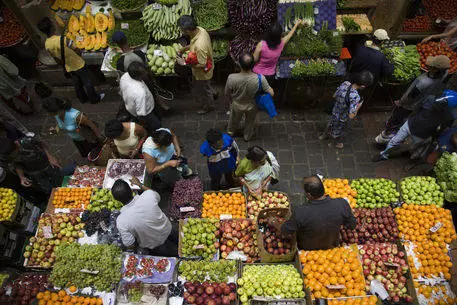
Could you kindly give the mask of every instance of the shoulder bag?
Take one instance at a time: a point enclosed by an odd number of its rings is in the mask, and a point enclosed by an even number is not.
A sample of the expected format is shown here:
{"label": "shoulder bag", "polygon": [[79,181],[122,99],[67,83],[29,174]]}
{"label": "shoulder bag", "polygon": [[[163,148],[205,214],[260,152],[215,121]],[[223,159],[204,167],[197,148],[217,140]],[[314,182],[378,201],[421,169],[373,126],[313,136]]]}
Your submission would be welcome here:
{"label": "shoulder bag", "polygon": [[60,42],[61,58],[61,62],[64,74],[64,75],[67,79],[72,78],[71,73],[70,73],[66,71],[65,62],[65,36],[62,34],[60,37]]}
{"label": "shoulder bag", "polygon": [[277,116],[277,113],[272,96],[268,93],[263,92],[261,79],[261,75],[257,73],[258,79],[258,91],[256,95],[256,104],[259,109],[263,111],[267,112],[271,119],[272,118],[276,116]]}

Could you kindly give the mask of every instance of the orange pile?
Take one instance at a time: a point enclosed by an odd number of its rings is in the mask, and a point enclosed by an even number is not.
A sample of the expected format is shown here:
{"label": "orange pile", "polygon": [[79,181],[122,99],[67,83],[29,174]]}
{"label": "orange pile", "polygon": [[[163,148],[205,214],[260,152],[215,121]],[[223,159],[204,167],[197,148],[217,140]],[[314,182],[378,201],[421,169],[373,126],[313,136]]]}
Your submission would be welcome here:
{"label": "orange pile", "polygon": [[418,296],[421,295],[427,299],[427,304],[434,305],[452,305],[457,304],[457,299],[452,292],[450,287],[448,284],[444,285],[439,284],[433,286],[420,284],[415,281],[414,283],[416,290]]}
{"label": "orange pile", "polygon": [[66,290],[61,290],[57,292],[52,292],[47,290],[44,292],[40,292],[35,296],[38,300],[38,305],[102,305],[103,303],[101,298],[95,297],[73,296],[67,295]]}
{"label": "orange pile", "polygon": [[[366,295],[365,288],[365,280],[363,275],[362,266],[357,256],[358,252],[356,248],[345,248],[341,247],[328,250],[308,251],[300,251],[299,257],[302,264],[305,277],[304,284],[311,290],[313,298],[330,298],[348,296],[362,296]],[[346,288],[336,289],[328,288],[329,285],[344,285]]]}
{"label": "orange pile", "polygon": [[[410,243],[405,244],[409,254],[408,258],[408,262],[410,266],[413,277],[416,278],[419,276],[428,277],[436,276],[437,277],[441,277],[441,273],[447,281],[451,279],[450,267],[452,267],[452,263],[448,254],[448,250],[445,243],[441,242],[441,243],[429,241],[422,241],[414,244]],[[419,267],[414,264],[415,260],[419,262]],[[410,247],[413,247],[413,255],[411,255]]]}
{"label": "orange pile", "polygon": [[329,195],[332,198],[347,198],[352,209],[356,207],[357,199],[356,201],[357,191],[351,188],[347,179],[342,179],[338,178],[336,179],[325,179],[323,183],[325,188],[325,193]]}
{"label": "orange pile", "polygon": [[92,188],[59,188],[54,192],[53,202],[52,202],[55,208],[66,208],[75,209],[82,208],[82,205],[87,206],[89,203],[92,192]]}
{"label": "orange pile", "polygon": [[377,297],[372,295],[372,296],[360,298],[355,298],[339,299],[328,300],[328,305],[376,305],[377,303]]}
{"label": "orange pile", "polygon": [[203,196],[204,202],[203,200],[202,218],[220,218],[221,214],[229,215],[233,218],[246,218],[246,202],[245,198],[243,194],[239,192],[229,193],[214,192],[212,193],[205,193]]}
{"label": "orange pile", "polygon": [[[432,205],[425,205],[403,204],[402,208],[396,208],[394,209],[396,216],[400,237],[406,240],[415,242],[429,240],[437,242],[450,244],[457,236],[453,225],[451,213],[449,210]],[[439,222],[440,222],[444,225],[435,233],[433,233],[429,230]]]}

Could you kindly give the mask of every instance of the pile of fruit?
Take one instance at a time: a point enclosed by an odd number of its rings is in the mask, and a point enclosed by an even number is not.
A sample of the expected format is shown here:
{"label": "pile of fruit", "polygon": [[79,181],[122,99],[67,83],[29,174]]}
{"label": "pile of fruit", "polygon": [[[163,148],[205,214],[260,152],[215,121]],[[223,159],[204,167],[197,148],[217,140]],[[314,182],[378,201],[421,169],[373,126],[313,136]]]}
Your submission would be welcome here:
{"label": "pile of fruit", "polygon": [[395,69],[392,76],[393,80],[401,82],[406,82],[411,81],[415,78],[421,74],[419,62],[420,56],[415,45],[402,46],[398,47],[386,47],[383,44],[381,50],[386,56],[390,63],[394,65]]}
{"label": "pile of fruit", "polygon": [[291,70],[291,74],[293,78],[298,79],[313,77],[318,76],[330,76],[335,75],[336,71],[335,67],[329,60],[325,59],[314,59],[303,61],[297,59],[293,65]]}
{"label": "pile of fruit", "polygon": [[449,281],[451,277],[450,269],[452,265],[451,259],[448,254],[448,250],[446,244],[442,242],[440,243],[427,240],[414,243],[404,243],[408,256],[408,260],[412,274],[415,279],[419,277],[432,278],[432,277],[443,278]]}
{"label": "pile of fruit", "polygon": [[192,2],[192,10],[196,20],[197,24],[202,27],[208,31],[217,30],[222,28],[228,23],[227,0],[201,0],[203,1]]}
{"label": "pile of fruit", "polygon": [[444,196],[446,200],[453,203],[457,202],[457,153],[455,152],[452,153],[444,152],[440,158],[437,162],[434,168],[435,173],[440,186],[444,193]]}
{"label": "pile of fruit", "polygon": [[50,301],[52,305],[53,304],[76,304],[99,305],[103,304],[102,298],[98,297],[82,296],[72,295],[68,295],[65,290],[60,290],[55,292],[49,291],[51,290],[46,290],[46,291],[38,293],[36,297],[39,301],[38,305],[45,304],[49,304]]}
{"label": "pile of fruit", "polygon": [[115,210],[119,210],[123,207],[122,203],[114,199],[112,194],[110,190],[108,189],[95,189],[90,199],[90,204],[85,209],[91,212],[98,212],[105,208],[112,211]]}
{"label": "pile of fruit", "polygon": [[108,17],[104,12],[99,12],[92,16],[92,10],[91,5],[87,5],[85,14],[79,14],[79,16],[75,14],[71,15],[67,27],[67,32],[66,37],[74,41],[77,48],[88,51],[97,51],[106,48],[108,45],[108,32],[114,30],[115,24],[115,17],[110,9]]}
{"label": "pile of fruit", "polygon": [[351,298],[337,299],[327,300],[327,304],[330,305],[376,305],[378,300],[379,299],[375,296],[371,295],[366,297],[360,298]]}
{"label": "pile of fruit", "polygon": [[[292,253],[296,247],[295,236],[289,234],[287,235],[280,232],[273,226],[268,223],[268,218],[259,216],[258,222],[259,230],[259,234],[261,234],[262,239],[259,245],[260,249],[262,246],[264,250],[270,254],[275,255],[286,255]],[[282,211],[278,211],[274,216],[274,218],[278,224],[283,224],[287,219]]]}
{"label": "pile of fruit", "polygon": [[398,240],[399,233],[394,213],[390,207],[384,207],[386,208],[373,209],[357,208],[352,211],[357,220],[357,227],[353,230],[342,228],[341,231],[341,236],[344,243],[349,244],[361,244],[377,242],[392,242]]}
{"label": "pile of fruit", "polygon": [[408,264],[405,252],[398,248],[396,244],[376,243],[372,243],[361,246],[359,251],[360,253],[363,266],[363,270],[366,281],[366,284],[369,288],[371,281],[376,279],[382,284],[389,294],[390,301],[397,303],[401,300],[411,303],[413,298],[408,293],[406,283],[408,272]]}
{"label": "pile of fruit", "polygon": [[218,245],[221,252],[221,258],[225,259],[232,251],[239,251],[243,253],[247,256],[247,263],[258,261],[258,251],[256,235],[257,227],[254,221],[249,219],[238,220],[225,220],[221,222],[219,231],[215,234],[219,239],[219,243]]}
{"label": "pile of fruit", "polygon": [[[449,245],[453,239],[457,238],[457,236],[453,224],[451,212],[446,209],[437,207],[433,205],[421,206],[410,204],[403,204],[401,208],[395,208],[394,211],[396,215],[400,237],[404,240],[415,242],[423,241],[427,239],[436,242],[443,242]],[[436,231],[432,228],[437,228]]]}
{"label": "pile of fruit", "polygon": [[192,178],[179,180],[175,183],[171,197],[171,207],[167,212],[167,216],[171,218],[177,219],[192,218],[201,218],[201,207],[203,190],[203,186],[200,178],[197,176]]}
{"label": "pile of fruit", "polygon": [[186,290],[183,295],[185,300],[186,304],[195,305],[199,305],[203,304],[210,305],[228,305],[232,302],[236,300],[236,284],[232,283],[210,283],[206,282],[202,284],[197,283],[186,282],[184,286]]}
{"label": "pile of fruit", "polygon": [[99,291],[111,291],[114,285],[120,281],[121,277],[121,249],[114,245],[82,245],[75,243],[70,244],[61,245],[56,252],[56,261],[52,271],[50,280],[55,286],[62,287],[68,287],[73,285],[80,288],[92,286]]}
{"label": "pile of fruit", "polygon": [[179,44],[175,43],[171,45],[161,45],[151,44],[147,52],[148,64],[154,74],[159,75],[169,75],[175,73],[174,68],[177,56],[177,52],[183,47]]}
{"label": "pile of fruit", "polygon": [[239,192],[230,193],[230,192],[223,193],[221,192],[212,192],[203,194],[202,215],[203,218],[219,218],[223,215],[227,215],[227,217],[234,218],[246,218],[246,200],[243,193]]}
{"label": "pile of fruit", "polygon": [[0,11],[3,20],[0,24],[0,30],[2,34],[0,37],[0,47],[6,47],[11,46],[19,42],[23,38],[25,34],[25,30],[21,23],[18,20],[14,14],[10,9],[6,7],[2,7]]}
{"label": "pile of fruit", "polygon": [[54,193],[52,203],[55,208],[83,209],[89,205],[92,192],[92,188],[57,188]]}
{"label": "pile of fruit", "polygon": [[373,179],[369,178],[361,178],[352,181],[351,187],[357,191],[357,207],[368,208],[377,208],[386,207],[393,203],[398,201],[399,193],[396,189],[396,185],[393,181],[383,178],[377,178]]}
{"label": "pile of fruit", "polygon": [[365,296],[365,280],[363,274],[362,266],[358,258],[358,253],[357,248],[353,247],[347,248],[341,247],[328,250],[310,251],[300,251],[299,257],[302,264],[305,277],[304,284],[311,290],[313,298],[330,298],[346,296]]}
{"label": "pile of fruit", "polygon": [[84,223],[81,223],[81,219],[75,214],[43,214],[38,222],[38,229],[35,237],[31,237],[23,255],[27,260],[26,266],[39,266],[45,268],[50,268],[53,264],[56,258],[55,251],[55,247],[63,243],[73,243],[85,234],[81,231],[84,227]]}
{"label": "pile of fruit", "polygon": [[287,194],[279,192],[268,192],[266,191],[262,193],[261,198],[255,198],[251,195],[249,195],[247,205],[247,214],[250,219],[256,219],[260,211],[264,209],[271,208],[289,208],[290,206],[289,199]]}
{"label": "pile of fruit", "polygon": [[71,11],[76,10],[78,11],[82,9],[85,4],[86,0],[54,0],[51,6],[50,7],[51,10],[58,11],[56,10]]}
{"label": "pile of fruit", "polygon": [[349,202],[351,208],[355,208],[357,203],[356,195],[357,197],[357,191],[350,186],[348,179],[342,179],[338,178],[336,179],[325,179],[323,182],[325,189],[325,193],[332,198],[346,198]]}
{"label": "pile of fruit", "polygon": [[143,283],[139,281],[135,281],[131,282],[127,282],[123,283],[120,289],[121,294],[127,296],[128,301],[134,303],[132,302],[138,303],[140,302],[143,295]]}
{"label": "pile of fruit", "polygon": [[453,0],[428,0],[423,2],[427,12],[433,19],[450,20],[454,19],[457,15],[457,1]]}
{"label": "pile of fruit", "polygon": [[448,283],[438,284],[433,286],[429,285],[420,284],[414,281],[416,288],[417,295],[419,300],[423,300],[426,302],[420,302],[420,304],[433,305],[437,304],[442,305],[452,305],[457,304],[457,299],[455,295],[452,291],[450,286]]}
{"label": "pile of fruit", "polygon": [[106,208],[102,208],[101,210],[96,212],[94,211],[90,211],[86,210],[82,213],[81,217],[81,221],[85,224],[85,231],[87,236],[91,236],[97,232],[101,234],[105,232],[106,227],[110,226],[111,218],[111,211]]}
{"label": "pile of fruit", "polygon": [[405,19],[402,26],[402,32],[428,32],[431,30],[432,26],[432,21],[428,15],[419,16],[419,15],[413,18]]}
{"label": "pile of fruit", "polygon": [[219,219],[205,219],[189,218],[184,220],[183,219],[182,231],[180,235],[181,249],[180,257],[201,257],[206,260],[212,259],[217,252],[216,245],[216,232],[219,228]]}
{"label": "pile of fruit", "polygon": [[442,207],[444,203],[444,195],[441,190],[439,185],[437,184],[436,179],[432,177],[418,176],[404,178],[400,183],[400,186],[402,194],[402,198],[404,202],[409,203],[421,205],[434,204],[440,207]]}
{"label": "pile of fruit", "polygon": [[105,174],[105,168],[101,168],[93,167],[86,165],[82,166],[78,166],[70,178],[68,183],[68,187],[89,187],[100,188],[103,186],[103,182]]}
{"label": "pile of fruit", "polygon": [[297,269],[291,264],[281,264],[279,265],[245,265],[242,273],[242,277],[237,280],[238,288],[237,292],[242,305],[246,305],[249,304],[249,300],[256,296],[262,297],[285,298],[289,299],[294,298],[305,298],[305,293],[303,289],[303,281]]}
{"label": "pile of fruit", "polygon": [[[0,303],[5,304],[24,305],[28,305],[37,304],[36,299],[38,299],[45,290],[52,287],[48,280],[48,274],[25,273],[18,276],[15,280],[11,282],[6,284],[2,289],[0,285]],[[38,303],[41,305],[43,303]]]}
{"label": "pile of fruit", "polygon": [[429,42],[421,43],[417,44],[417,49],[421,57],[420,62],[421,68],[425,70],[427,69],[426,60],[428,56],[445,55],[450,59],[451,65],[448,72],[453,73],[457,71],[457,53],[452,50],[446,42],[442,41],[427,41]]}
{"label": "pile of fruit", "polygon": [[188,260],[184,260],[180,262],[178,270],[181,277],[190,282],[228,282],[230,277],[234,277],[236,274],[236,260],[222,260],[207,262],[208,261]]}
{"label": "pile of fruit", "polygon": [[17,193],[12,190],[13,189],[5,188],[0,188],[0,221],[4,221],[10,219],[16,207],[18,197]]}
{"label": "pile of fruit", "polygon": [[192,11],[189,0],[178,0],[178,3],[171,6],[156,4],[148,5],[143,11],[143,15],[140,19],[144,21],[145,28],[147,32],[151,33],[151,37],[156,41],[177,39],[181,34],[180,30],[177,24],[179,18],[184,15],[190,15]]}

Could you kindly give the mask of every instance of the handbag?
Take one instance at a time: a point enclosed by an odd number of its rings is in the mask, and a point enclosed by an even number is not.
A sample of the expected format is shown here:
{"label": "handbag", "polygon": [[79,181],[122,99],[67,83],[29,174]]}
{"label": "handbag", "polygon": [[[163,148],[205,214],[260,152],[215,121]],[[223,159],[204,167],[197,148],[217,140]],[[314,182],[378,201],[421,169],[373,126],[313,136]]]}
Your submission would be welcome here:
{"label": "handbag", "polygon": [[72,74],[66,71],[65,62],[65,47],[64,43],[65,37],[66,36],[62,35],[60,37],[60,42],[61,58],[61,62],[65,78],[70,79],[68,78],[72,78]]}
{"label": "handbag", "polygon": [[261,81],[261,75],[257,73],[258,79],[258,91],[256,97],[256,104],[259,109],[263,111],[267,112],[271,119],[272,118],[276,116],[277,116],[277,113],[272,96],[268,93],[263,92]]}
{"label": "handbag", "polygon": [[[77,125],[78,132],[87,142],[92,143],[97,143],[100,141],[96,136],[92,130],[92,129],[85,125],[81,125],[81,122],[83,113],[81,113],[79,121],[76,125]],[[96,123],[92,121],[96,126],[97,126],[97,123]]]}

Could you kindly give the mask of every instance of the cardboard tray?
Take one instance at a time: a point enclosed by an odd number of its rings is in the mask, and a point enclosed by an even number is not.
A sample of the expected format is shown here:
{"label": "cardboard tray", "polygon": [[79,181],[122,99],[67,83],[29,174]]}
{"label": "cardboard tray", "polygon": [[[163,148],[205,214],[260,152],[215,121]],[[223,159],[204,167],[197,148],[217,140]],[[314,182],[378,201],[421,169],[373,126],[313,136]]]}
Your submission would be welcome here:
{"label": "cardboard tray", "polygon": [[[245,205],[247,205],[247,200],[248,200],[247,196],[243,192],[229,191],[205,191],[204,190],[203,195],[208,194],[217,193],[221,193],[225,195],[226,194],[241,193],[245,199]],[[246,219],[247,217],[247,209],[245,213],[245,217]],[[225,219],[231,219],[232,214],[231,216]],[[202,205],[203,205],[204,199],[202,201]],[[202,213],[203,211],[203,207],[202,208]],[[240,218],[240,219],[244,219],[244,218]]]}
{"label": "cardboard tray", "polygon": [[[56,214],[55,209],[56,209],[54,205],[53,204],[55,193],[58,188],[53,188],[51,194],[49,198],[47,207],[45,211],[45,213],[52,214]],[[80,208],[76,209],[61,209],[62,211],[56,213],[81,213],[86,209],[84,208]]]}
{"label": "cardboard tray", "polygon": [[[178,250],[178,255],[180,258],[187,259],[201,259],[203,258],[199,256],[195,256],[187,257],[182,255],[182,248],[183,244],[182,239],[184,237],[183,228],[184,224],[187,222],[187,218],[185,219],[180,219],[179,222],[179,231]],[[218,249],[211,260],[212,261],[220,260],[219,259],[219,251]],[[218,241],[218,239],[215,240]]]}
{"label": "cardboard tray", "polygon": [[[140,163],[146,164],[145,163],[144,159],[109,159],[106,167],[105,178],[103,184],[103,188],[110,189],[114,183],[116,179],[121,179],[125,180],[129,184],[132,189],[140,189],[139,187],[135,185],[131,185],[130,180],[132,176],[128,174],[126,175],[120,176],[114,179],[109,177],[108,174],[110,167],[116,162]],[[141,177],[136,177],[141,181],[139,182],[144,183],[146,175],[146,165],[145,165],[143,173]]]}
{"label": "cardboard tray", "polygon": [[17,197],[15,207],[12,213],[9,218],[0,222],[2,224],[8,227],[22,227],[21,221],[17,221],[17,219],[16,219],[18,215],[25,207],[26,202],[25,201],[20,195],[16,193]]}

